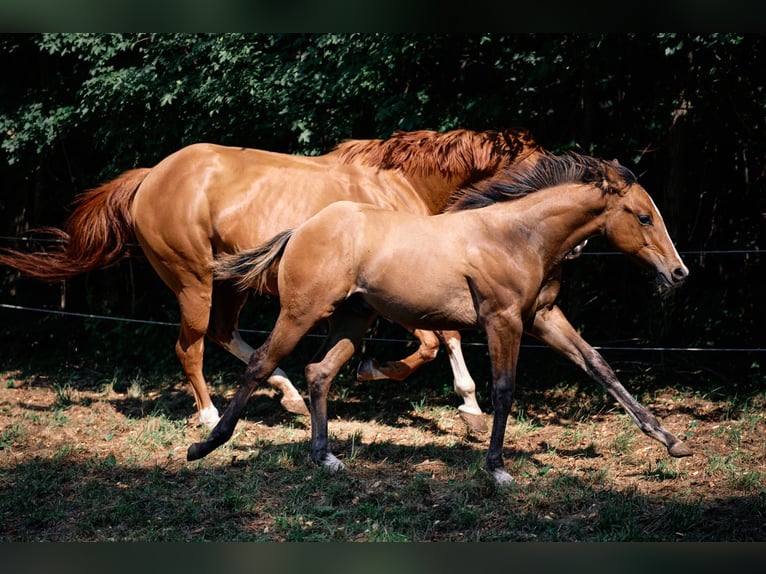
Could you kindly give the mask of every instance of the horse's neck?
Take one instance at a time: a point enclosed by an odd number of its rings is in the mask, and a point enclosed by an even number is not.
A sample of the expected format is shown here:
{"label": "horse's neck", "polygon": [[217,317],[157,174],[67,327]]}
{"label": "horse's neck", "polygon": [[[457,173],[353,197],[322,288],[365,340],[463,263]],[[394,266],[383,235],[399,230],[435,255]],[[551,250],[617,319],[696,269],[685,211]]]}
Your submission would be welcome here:
{"label": "horse's neck", "polygon": [[494,140],[488,140],[485,134],[463,131],[440,134],[428,132],[414,132],[386,140],[360,140],[344,143],[326,156],[344,163],[357,163],[377,169],[391,170],[407,181],[412,191],[420,200],[429,214],[441,213],[459,189],[493,176],[500,169],[512,167],[521,171],[529,169],[546,153],[527,135],[519,140],[520,145],[504,151],[499,150]]}
{"label": "horse's neck", "polygon": [[511,164],[501,157],[474,159],[474,164],[464,164],[460,170],[445,173],[434,170],[428,174],[418,173],[403,174],[415,192],[429,208],[430,213],[440,213],[451,201],[459,190],[470,185],[474,185],[493,176],[501,169],[510,170],[521,173],[532,169],[538,161],[545,153],[536,147],[525,147],[514,160]]}
{"label": "horse's neck", "polygon": [[415,175],[409,174],[404,176],[411,186],[413,191],[423,202],[426,206],[429,213],[434,214],[441,213],[449,203],[456,191],[465,185],[470,181],[470,174],[464,174],[457,175],[453,174],[445,175],[437,173],[426,175]]}
{"label": "horse's neck", "polygon": [[518,200],[507,203],[509,209],[513,210],[514,226],[522,226],[529,241],[533,237],[542,257],[549,265],[554,266],[562,261],[577,247],[591,237],[603,233],[604,218],[603,213],[607,206],[607,202],[602,192],[592,187],[565,185],[538,191]]}

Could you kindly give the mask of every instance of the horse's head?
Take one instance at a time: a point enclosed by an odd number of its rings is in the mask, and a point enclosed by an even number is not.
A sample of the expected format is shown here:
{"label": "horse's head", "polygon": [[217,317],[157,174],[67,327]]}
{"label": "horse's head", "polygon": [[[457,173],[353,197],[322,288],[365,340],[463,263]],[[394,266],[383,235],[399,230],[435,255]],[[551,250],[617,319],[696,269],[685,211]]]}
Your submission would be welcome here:
{"label": "horse's head", "polygon": [[605,231],[607,237],[614,246],[656,273],[658,289],[662,292],[678,286],[685,280],[689,273],[670,238],[661,214],[645,189],[639,184],[631,172],[614,160],[610,162],[604,162],[603,188],[610,192],[610,196]]}

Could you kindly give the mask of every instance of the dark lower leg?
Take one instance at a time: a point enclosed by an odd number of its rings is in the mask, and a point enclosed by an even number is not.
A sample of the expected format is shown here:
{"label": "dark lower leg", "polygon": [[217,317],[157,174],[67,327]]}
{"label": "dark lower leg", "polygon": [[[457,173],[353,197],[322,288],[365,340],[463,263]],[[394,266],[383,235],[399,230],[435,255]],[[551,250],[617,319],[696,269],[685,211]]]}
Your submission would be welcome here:
{"label": "dark lower leg", "polygon": [[343,464],[329,451],[327,401],[330,385],[342,366],[352,357],[366,331],[374,318],[374,314],[360,312],[353,307],[341,307],[335,313],[330,321],[330,331],[320,354],[321,360],[308,365],[306,369],[306,379],[309,387],[312,437],[311,444],[311,457],[314,462],[335,470],[344,468]]}
{"label": "dark lower leg", "polygon": [[491,395],[494,414],[490,442],[486,458],[486,466],[489,472],[500,482],[507,482],[512,480],[504,468],[504,461],[502,455],[505,431],[513,397],[514,383],[509,377],[503,377],[494,381]]}
{"label": "dark lower leg", "polygon": [[612,370],[603,358],[594,350],[592,355],[587,361],[588,371],[594,379],[602,383],[608,392],[628,413],[639,428],[647,435],[657,440],[665,446],[671,456],[682,457],[691,455],[692,451],[679,439],[665,428],[659,420],[645,407],[636,400],[621,384]]}
{"label": "dark lower leg", "polygon": [[[240,291],[227,282],[215,282],[214,287],[210,326],[208,333],[212,340],[241,360],[247,363],[254,350],[241,336],[238,330],[238,320],[241,309],[246,299],[247,294]],[[275,369],[274,373],[268,378],[269,385],[281,394],[280,404],[290,413],[302,415],[308,415],[308,410],[300,394],[282,369]]]}
{"label": "dark lower leg", "polygon": [[577,364],[593,379],[602,385],[607,391],[628,413],[640,429],[646,434],[662,443],[673,457],[689,456],[692,451],[683,444],[681,440],[667,430],[653,414],[636,400],[621,384],[614,372],[602,356],[579,335],[571,325],[558,307],[554,306],[537,313],[529,332]]}
{"label": "dark lower leg", "polygon": [[287,351],[276,348],[277,353],[271,353],[273,333],[262,346],[254,352],[246,369],[242,383],[233,398],[229,403],[221,418],[206,440],[201,442],[192,444],[187,451],[187,460],[195,460],[205,456],[230,439],[249,398],[255,388],[267,378],[273,371],[281,358],[292,349],[292,345]]}
{"label": "dark lower leg", "polygon": [[199,459],[205,456],[230,439],[232,435],[246,403],[255,385],[254,383],[252,386],[248,385],[241,386],[234,398],[230,402],[219,421],[205,441],[194,443],[187,449],[187,460],[191,461]]}

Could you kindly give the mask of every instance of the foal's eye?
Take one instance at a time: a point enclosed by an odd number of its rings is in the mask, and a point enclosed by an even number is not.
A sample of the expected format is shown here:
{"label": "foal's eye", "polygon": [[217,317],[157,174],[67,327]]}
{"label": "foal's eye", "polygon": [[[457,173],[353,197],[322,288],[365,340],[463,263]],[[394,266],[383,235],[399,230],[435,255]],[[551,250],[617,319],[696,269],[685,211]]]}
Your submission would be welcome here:
{"label": "foal's eye", "polygon": [[652,225],[652,217],[649,215],[638,215],[637,218],[640,224],[646,226]]}

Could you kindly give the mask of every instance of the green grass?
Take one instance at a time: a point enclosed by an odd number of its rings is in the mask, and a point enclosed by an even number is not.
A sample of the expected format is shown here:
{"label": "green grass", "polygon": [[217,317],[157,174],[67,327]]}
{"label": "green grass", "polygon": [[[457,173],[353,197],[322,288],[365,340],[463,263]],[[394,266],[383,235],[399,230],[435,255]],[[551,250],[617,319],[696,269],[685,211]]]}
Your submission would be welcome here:
{"label": "green grass", "polygon": [[18,440],[23,437],[26,432],[22,424],[20,423],[14,423],[1,431],[0,436],[0,449],[6,449],[10,447]]}
{"label": "green grass", "polygon": [[[664,498],[615,489],[608,475],[599,469],[576,476],[549,468],[544,472],[527,456],[513,456],[507,465],[518,481],[509,488],[497,488],[480,468],[480,454],[463,461],[451,460],[447,478],[438,479],[415,471],[405,462],[387,461],[370,477],[368,472],[362,480],[352,465],[347,472],[333,473],[306,465],[307,444],[304,440],[290,445],[261,443],[256,453],[231,465],[204,461],[177,468],[120,461],[113,455],[83,457],[75,446],[67,445],[48,457],[4,469],[0,498],[0,514],[7,519],[0,541],[76,540],[169,541],[179,540],[394,541],[454,540],[489,541],[533,540],[538,541],[573,540],[623,541],[632,540],[675,540],[682,531],[685,539],[730,539],[730,531],[722,527],[708,532],[701,518],[709,503],[683,496]],[[166,447],[168,438],[178,432],[176,425],[159,416],[148,418],[138,436],[148,443]],[[678,473],[663,462],[646,470],[646,480],[673,481]],[[760,477],[744,474],[742,487],[752,491]],[[715,460],[723,466],[707,469],[713,473],[734,471],[730,461]],[[369,466],[373,463],[360,455],[353,463]],[[764,508],[763,491],[756,498]]]}

